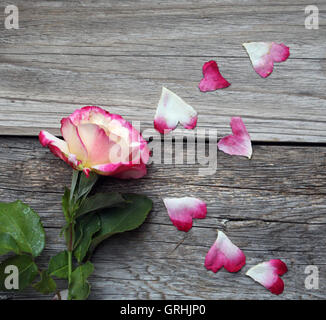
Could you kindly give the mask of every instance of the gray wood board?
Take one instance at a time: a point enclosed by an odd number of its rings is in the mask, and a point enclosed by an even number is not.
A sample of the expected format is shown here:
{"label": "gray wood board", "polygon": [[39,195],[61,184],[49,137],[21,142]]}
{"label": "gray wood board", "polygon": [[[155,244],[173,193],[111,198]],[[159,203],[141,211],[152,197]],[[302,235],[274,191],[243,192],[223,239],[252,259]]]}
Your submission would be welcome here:
{"label": "gray wood board", "polygon": [[[20,10],[20,30],[6,30],[0,27],[0,90],[0,134],[27,135],[37,135],[40,129],[47,129],[58,135],[59,120],[81,106],[88,105],[99,105],[114,113],[119,113],[129,120],[141,121],[142,129],[151,128],[162,85],[167,86],[196,108],[199,114],[198,128],[216,128],[221,136],[230,132],[229,123],[231,116],[242,116],[254,141],[326,142],[326,97],[324,88],[326,84],[326,3],[321,0],[313,2],[318,6],[320,14],[320,30],[307,30],[304,26],[306,1],[261,1],[255,0],[207,1],[85,1],[41,1],[17,0],[16,4]],[[291,58],[283,64],[276,64],[274,72],[268,79],[261,79],[254,71],[247,55],[241,44],[250,41],[270,41],[283,42],[291,48]],[[232,84],[229,88],[211,93],[200,93],[197,87],[202,76],[201,69],[204,62],[216,58],[222,73]]]}
{"label": "gray wood board", "polygon": [[[92,286],[91,299],[272,299],[326,299],[326,293],[326,205],[325,201],[326,191],[326,147],[274,146],[254,145],[254,154],[252,160],[239,157],[231,157],[219,151],[217,158],[217,172],[211,176],[198,176],[199,164],[165,164],[153,163],[149,168],[148,175],[141,180],[125,181],[104,177],[98,187],[98,191],[115,191],[144,193],[154,200],[154,208],[143,226],[134,231],[112,237],[100,246],[93,258],[95,273],[90,279]],[[40,214],[46,230],[47,238],[46,249],[37,261],[45,268],[51,256],[64,248],[64,240],[58,236],[64,221],[60,206],[64,186],[70,186],[71,168],[61,160],[54,157],[47,148],[42,148],[36,138],[0,137],[0,201],[12,201],[18,198],[27,203]],[[221,229],[243,250],[247,258],[247,265],[236,275],[222,270],[215,274],[206,270],[204,266],[205,255],[216,238],[216,229]],[[194,227],[187,233],[178,231],[171,223],[162,202],[162,196],[194,196],[207,201],[208,211],[206,219],[194,221]],[[279,257],[287,263],[289,271],[283,278],[285,282],[285,292],[277,298],[245,275],[246,270],[257,263]],[[306,277],[305,268],[309,265],[319,266],[320,285],[319,290],[306,290],[304,283]],[[2,297],[30,298],[43,298],[38,294],[30,290],[16,295],[2,293]],[[182,151],[179,146],[175,154]],[[62,288],[65,283],[59,282]]]}

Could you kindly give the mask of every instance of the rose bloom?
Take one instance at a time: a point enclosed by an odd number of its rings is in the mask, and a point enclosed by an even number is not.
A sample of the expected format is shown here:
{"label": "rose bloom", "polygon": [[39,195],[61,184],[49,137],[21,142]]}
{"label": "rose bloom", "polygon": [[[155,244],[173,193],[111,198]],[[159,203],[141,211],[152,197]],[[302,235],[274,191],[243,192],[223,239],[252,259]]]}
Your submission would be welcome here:
{"label": "rose bloom", "polygon": [[83,171],[88,177],[90,170],[102,175],[113,176],[118,178],[127,179],[133,178],[135,179],[143,177],[147,172],[146,167],[149,157],[149,150],[146,142],[138,131],[128,122],[119,115],[112,114],[98,107],[92,107],[88,106],[77,110],[68,117],[61,120],[61,132],[64,140],[60,139],[45,131],[41,131],[39,135],[39,139],[42,146],[46,146],[50,149],[52,153],[66,162],[76,170]]}

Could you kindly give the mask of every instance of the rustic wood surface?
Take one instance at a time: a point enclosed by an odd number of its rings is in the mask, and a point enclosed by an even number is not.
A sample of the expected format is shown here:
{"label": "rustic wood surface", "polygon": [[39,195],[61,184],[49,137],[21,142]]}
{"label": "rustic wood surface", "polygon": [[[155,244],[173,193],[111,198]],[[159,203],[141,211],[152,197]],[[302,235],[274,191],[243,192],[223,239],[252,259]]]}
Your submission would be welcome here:
{"label": "rustic wood surface", "polygon": [[[254,141],[265,141],[326,142],[326,97],[324,89],[326,85],[326,4],[324,0],[313,1],[320,11],[320,30],[308,30],[304,28],[306,0],[266,1],[257,0],[201,1],[172,0],[162,1],[143,0],[135,1],[102,0],[98,1],[50,1],[18,0],[14,2],[20,8],[20,30],[6,30],[0,27],[0,90],[0,134],[37,135],[41,127],[57,134],[61,117],[84,105],[100,105],[115,113],[122,114],[130,120],[141,120],[143,129],[151,127],[162,85],[167,86],[196,108],[199,113],[199,126],[203,128],[215,127],[219,129],[221,136],[229,132],[229,120],[231,116],[242,116]],[[291,58],[283,64],[276,64],[274,73],[267,79],[260,78],[254,71],[242,43],[249,41],[270,41],[283,42],[291,48]],[[232,84],[229,88],[211,93],[200,93],[197,87],[202,75],[201,70],[203,63],[211,59],[217,59],[222,73]]]}
{"label": "rustic wood surface", "polygon": [[[42,128],[58,134],[59,120],[83,105],[99,105],[130,120],[141,121],[141,129],[151,128],[162,85],[176,92],[199,112],[198,128],[215,128],[220,136],[230,133],[229,122],[231,116],[242,116],[255,143],[253,160],[218,153],[216,173],[210,176],[198,176],[199,164],[152,164],[146,177],[135,182],[103,178],[98,189],[145,193],[154,200],[154,209],[142,227],[134,231],[113,237],[100,246],[93,258],[95,273],[90,279],[92,286],[91,299],[326,299],[326,167],[326,5],[324,0],[313,1],[320,11],[320,30],[306,30],[304,26],[306,0],[232,0],[224,1],[202,0],[133,0],[82,0],[58,1],[14,0],[19,9],[20,30],[6,30],[0,25],[0,201],[14,201],[18,198],[27,203],[40,214],[46,229],[47,239],[46,249],[37,261],[45,268],[50,257],[65,247],[59,232],[64,223],[60,203],[64,186],[70,185],[71,169],[40,145],[36,136]],[[222,270],[215,274],[206,270],[203,265],[206,252],[215,240],[217,228],[225,231],[247,256],[247,265],[236,275]],[[290,46],[292,56],[285,63],[276,64],[273,74],[267,79],[262,79],[255,73],[241,43],[250,41],[277,41]],[[162,197],[189,195],[201,198],[209,205],[207,219],[194,221],[194,227],[187,233],[177,231],[170,221],[162,202]],[[276,297],[244,275],[247,269],[257,263],[272,258],[280,258],[288,264],[289,272],[283,277],[286,286],[283,295]],[[197,87],[202,76],[201,66],[211,58],[218,61],[222,73],[232,84],[229,88],[211,93],[200,93]],[[318,290],[306,290],[304,269],[309,265],[319,266],[320,281]],[[30,290],[17,294],[0,293],[0,298],[49,299]],[[171,157],[175,160],[181,151],[179,146]]]}
{"label": "rustic wood surface", "polygon": [[[152,164],[146,177],[136,181],[125,181],[103,177],[97,190],[106,191],[143,192],[154,200],[154,208],[143,226],[135,231],[112,237],[99,247],[92,260],[95,265],[95,273],[90,279],[93,288],[90,298],[95,299],[172,299],[176,298],[221,299],[276,299],[326,298],[326,201],[326,147],[270,146],[254,145],[254,158],[250,160],[218,153],[217,173],[209,177],[198,177],[199,165]],[[6,170],[0,170],[0,200],[12,201],[18,198],[27,203],[40,214],[46,229],[47,239],[46,249],[38,260],[42,268],[46,267],[50,256],[64,248],[63,239],[59,237],[59,232],[64,223],[60,202],[64,186],[70,184],[71,170],[69,166],[52,155],[47,148],[42,148],[36,138],[0,137],[0,166]],[[215,240],[217,227],[222,230],[246,253],[247,265],[236,275],[222,270],[215,275],[204,268],[204,258],[209,248]],[[207,202],[208,214],[206,219],[195,221],[192,229],[187,233],[178,231],[171,223],[162,202],[162,196],[197,196]],[[247,269],[258,262],[279,257],[287,263],[290,271],[283,277],[286,285],[283,295],[276,297],[244,275]],[[306,275],[304,271],[307,265],[317,265],[320,271],[320,290],[306,290],[304,283]],[[43,298],[32,290],[17,294],[16,298]]]}

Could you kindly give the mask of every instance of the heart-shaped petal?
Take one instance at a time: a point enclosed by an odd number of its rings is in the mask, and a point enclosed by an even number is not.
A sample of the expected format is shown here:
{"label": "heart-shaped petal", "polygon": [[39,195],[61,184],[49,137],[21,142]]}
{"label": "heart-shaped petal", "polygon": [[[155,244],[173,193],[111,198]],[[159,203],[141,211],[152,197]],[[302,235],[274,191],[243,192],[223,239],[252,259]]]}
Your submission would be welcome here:
{"label": "heart-shaped petal", "polygon": [[274,62],[281,62],[286,61],[290,54],[289,48],[282,43],[278,44],[274,42],[252,42],[248,43],[243,44],[248,54],[254,68],[254,69],[261,77],[266,78],[273,72]]}
{"label": "heart-shaped petal", "polygon": [[232,117],[230,124],[233,134],[222,138],[218,143],[219,150],[231,155],[236,155],[245,156],[250,159],[252,155],[252,147],[250,137],[242,120],[240,117]]}
{"label": "heart-shaped petal", "polygon": [[216,61],[211,60],[213,61],[206,62],[203,66],[202,70],[204,78],[200,81],[199,86],[200,91],[204,92],[213,91],[224,88],[230,86],[230,83],[220,74],[218,66],[216,62]]}
{"label": "heart-shaped petal", "polygon": [[178,230],[188,232],[192,227],[192,222],[193,218],[202,219],[206,217],[207,211],[206,203],[199,199],[190,197],[184,197],[182,198],[167,198],[163,199],[164,204],[167,209],[169,216],[173,224],[176,226]]}
{"label": "heart-shaped petal", "polygon": [[284,281],[279,277],[288,271],[287,267],[285,263],[279,259],[272,259],[272,260],[265,262],[259,264],[249,269],[245,274],[250,277],[262,285],[272,293],[278,295],[282,293],[284,289]]}
{"label": "heart-shaped petal", "polygon": [[246,258],[244,254],[238,247],[233,244],[230,240],[222,231],[218,231],[218,235],[216,240],[208,252],[205,258],[205,267],[209,270],[213,271],[215,274],[220,268],[224,267],[227,271],[232,272],[237,272],[244,266],[246,262]]}
{"label": "heart-shaped petal", "polygon": [[187,129],[192,129],[196,126],[197,122],[197,112],[189,105],[173,92],[164,87],[163,86],[161,97],[157,109],[154,121],[154,126],[157,131],[163,134],[165,134],[175,129],[179,122]]}

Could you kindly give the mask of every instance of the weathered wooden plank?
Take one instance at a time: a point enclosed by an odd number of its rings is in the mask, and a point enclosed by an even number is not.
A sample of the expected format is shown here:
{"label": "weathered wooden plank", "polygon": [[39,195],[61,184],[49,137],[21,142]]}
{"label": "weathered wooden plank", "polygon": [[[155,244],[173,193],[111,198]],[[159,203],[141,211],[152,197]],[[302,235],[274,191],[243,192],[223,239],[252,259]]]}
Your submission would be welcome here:
{"label": "weathered wooden plank", "polygon": [[239,0],[233,1],[172,1],[101,1],[45,1],[21,0],[15,2],[21,9],[21,23],[20,36],[8,30],[3,30],[6,38],[2,40],[6,46],[24,44],[34,51],[39,45],[52,54],[51,47],[62,46],[69,50],[75,49],[79,55],[81,46],[88,50],[101,48],[102,53],[135,55],[133,54],[158,55],[170,54],[174,55],[239,56],[245,57],[245,53],[235,48],[226,48],[236,43],[240,44],[253,38],[265,40],[273,35],[277,40],[298,43],[299,57],[310,58],[325,58],[325,45],[323,40],[325,21],[325,4],[323,0],[313,2],[320,9],[320,29],[316,31],[306,30],[304,26],[306,1],[289,0],[274,2],[254,0],[244,1]]}
{"label": "weathered wooden plank", "polygon": [[[229,132],[228,122],[231,116],[241,115],[244,119],[254,141],[266,141],[326,142],[326,107],[324,87],[326,82],[325,43],[326,29],[324,20],[326,7],[323,1],[316,1],[320,11],[320,30],[308,30],[304,28],[304,1],[286,1],[271,3],[267,1],[250,0],[245,2],[241,1],[155,1],[72,1],[19,1],[21,28],[17,30],[0,30],[0,72],[6,76],[0,78],[0,134],[36,135],[42,127],[58,134],[59,119],[82,105],[100,105],[131,120],[141,121],[142,129],[151,128],[162,84],[169,87],[197,109],[200,115],[198,124],[200,128],[218,128],[221,136]],[[281,65],[277,65],[274,73],[266,80],[260,78],[253,70],[241,43],[254,40],[272,40],[284,42],[291,47],[291,59]],[[197,86],[201,76],[201,65],[209,59],[217,59],[223,73],[233,85],[227,89],[207,94],[200,93]]]}
{"label": "weathered wooden plank", "polygon": [[[212,206],[212,214],[214,218],[222,218],[232,216],[239,219],[259,219],[271,221],[279,221],[309,223],[326,223],[326,217],[318,212],[326,209],[324,201],[326,193],[325,174],[326,170],[326,148],[320,147],[258,146],[254,146],[253,160],[237,157],[231,157],[221,152],[217,153],[216,173],[209,176],[199,176],[199,169],[206,168],[196,160],[196,164],[174,164],[154,163],[150,165],[148,175],[142,179],[127,181],[115,179],[105,179],[104,189],[124,190],[126,188],[133,193],[141,189],[145,193],[155,198],[159,210],[163,210],[163,205],[159,199],[163,196],[178,196],[180,192],[178,186],[182,185],[183,193],[195,196],[199,194]],[[0,195],[9,201],[22,196],[28,203],[32,201],[36,210],[44,211],[44,221],[59,227],[64,222],[57,216],[60,209],[60,198],[64,186],[70,184],[70,167],[52,155],[47,148],[42,148],[36,138],[28,138],[0,137],[0,166],[6,170],[0,170]],[[166,221],[166,217],[156,216],[156,223]],[[174,154],[178,157],[184,152],[179,146]],[[197,222],[202,226],[207,226],[206,219]],[[50,206],[44,208],[44,194]],[[51,211],[57,215],[53,222]],[[190,154],[195,151],[189,146]]]}
{"label": "weathered wooden plank", "polygon": [[[106,58],[106,70],[100,71],[103,63],[89,57],[82,57],[79,62],[74,56],[67,56],[69,62],[61,66],[69,68],[69,63],[74,60],[76,70],[50,70],[39,62],[35,63],[21,62],[16,65],[9,63],[1,64],[0,69],[6,76],[1,82],[1,91],[4,98],[0,98],[0,134],[15,134],[36,135],[41,128],[49,129],[54,133],[59,134],[60,119],[80,106],[92,104],[104,106],[109,111],[122,114],[129,120],[140,121],[143,129],[153,127],[153,120],[162,85],[171,88],[197,109],[199,113],[198,128],[218,128],[220,136],[230,133],[229,123],[230,117],[239,115],[243,117],[253,140],[296,141],[305,141],[326,142],[326,106],[325,93],[322,85],[316,86],[315,80],[326,84],[326,80],[320,72],[319,61],[309,60],[293,60],[273,74],[273,78],[264,83],[253,71],[247,60],[239,59],[225,59],[225,72],[230,73],[230,79],[234,84],[230,89],[216,93],[202,94],[196,87],[201,76],[201,65],[206,59],[187,58],[186,66],[182,58],[161,57],[151,58]],[[57,57],[44,56],[50,65]],[[162,65],[169,71],[162,74]],[[249,73],[251,83],[247,82]],[[155,66],[149,69],[148,64]],[[293,89],[288,91],[289,86]],[[292,72],[293,67],[296,71]]]}
{"label": "weathered wooden plank", "polygon": [[[198,176],[199,164],[168,165],[153,163],[146,178],[135,181],[124,181],[107,178],[102,179],[98,190],[113,190],[145,193],[154,200],[154,208],[146,222],[141,228],[132,232],[116,236],[104,243],[95,254],[93,261],[96,268],[95,275],[91,277],[93,289],[91,299],[156,299],[161,298],[236,299],[272,299],[277,298],[243,275],[247,268],[260,261],[276,257],[284,259],[290,270],[285,276],[286,290],[280,299],[326,299],[326,246],[326,217],[325,147],[268,146],[254,145],[254,155],[251,161],[218,153],[217,172],[211,176]],[[60,199],[64,185],[69,185],[71,172],[70,167],[52,155],[47,149],[41,147],[36,138],[0,137],[0,201],[11,201],[18,198],[30,204],[41,216],[47,232],[46,250],[39,259],[41,266],[46,267],[49,257],[64,247],[63,239],[59,237],[59,229],[64,223],[60,207]],[[205,270],[203,263],[205,255],[216,236],[216,228],[224,230],[247,254],[247,266],[238,274],[232,274],[222,271],[215,275]],[[180,232],[171,224],[162,203],[161,198],[167,196],[182,196],[186,195],[200,197],[208,203],[208,215],[206,219],[194,221],[194,226],[188,234]],[[305,267],[312,264],[318,266],[320,271],[320,289],[313,291],[305,289]],[[40,298],[35,292],[28,291],[16,296],[22,298]]]}
{"label": "weathered wooden plank", "polygon": [[[310,299],[325,298],[326,293],[325,252],[325,238],[321,233],[325,233],[325,225],[316,227],[311,225],[267,223],[254,221],[250,223],[237,222],[217,223],[210,228],[195,227],[187,234],[179,232],[171,225],[167,226],[160,224],[147,223],[136,231],[112,238],[99,247],[92,260],[95,265],[95,273],[90,279],[92,286],[91,299],[206,299],[276,299],[270,293],[245,276],[246,269],[264,260],[276,257],[280,258],[286,262],[290,271],[283,277],[286,287],[283,295],[276,298],[285,299]],[[225,231],[245,252],[247,259],[247,265],[238,274],[231,274],[223,270],[216,274],[207,271],[204,267],[204,258],[211,245],[215,241],[217,227]],[[64,245],[62,241],[58,242],[58,236],[59,230],[47,229],[47,249],[38,262],[41,267],[46,267],[50,256],[63,249]],[[320,270],[320,289],[310,291],[305,289],[304,282],[306,275],[304,271],[306,266],[312,264],[318,266]],[[19,298],[37,298],[41,296],[30,290],[15,296]],[[64,282],[59,282],[64,289]]]}

